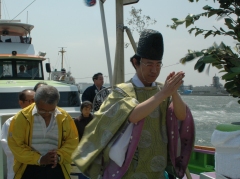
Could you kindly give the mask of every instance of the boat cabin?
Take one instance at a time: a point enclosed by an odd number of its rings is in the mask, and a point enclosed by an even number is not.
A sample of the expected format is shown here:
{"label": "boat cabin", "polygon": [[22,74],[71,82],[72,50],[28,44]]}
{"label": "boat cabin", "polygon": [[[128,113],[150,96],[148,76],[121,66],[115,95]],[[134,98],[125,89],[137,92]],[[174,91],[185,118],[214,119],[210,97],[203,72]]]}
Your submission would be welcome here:
{"label": "boat cabin", "polygon": [[34,26],[29,24],[20,23],[8,21],[0,20],[0,80],[25,80],[23,79],[30,80],[34,79],[37,80],[42,80],[44,79],[42,62],[47,59],[43,57],[47,54],[43,52],[36,52],[33,45],[31,43],[32,39],[30,33]]}

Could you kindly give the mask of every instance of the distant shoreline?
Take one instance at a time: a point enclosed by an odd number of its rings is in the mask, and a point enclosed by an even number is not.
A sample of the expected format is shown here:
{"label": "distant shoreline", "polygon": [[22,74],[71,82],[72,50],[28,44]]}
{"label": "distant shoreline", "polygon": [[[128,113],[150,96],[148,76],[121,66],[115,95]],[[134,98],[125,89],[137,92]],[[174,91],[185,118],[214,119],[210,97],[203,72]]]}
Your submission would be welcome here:
{"label": "distant shoreline", "polygon": [[230,94],[179,94],[182,96],[230,96]]}

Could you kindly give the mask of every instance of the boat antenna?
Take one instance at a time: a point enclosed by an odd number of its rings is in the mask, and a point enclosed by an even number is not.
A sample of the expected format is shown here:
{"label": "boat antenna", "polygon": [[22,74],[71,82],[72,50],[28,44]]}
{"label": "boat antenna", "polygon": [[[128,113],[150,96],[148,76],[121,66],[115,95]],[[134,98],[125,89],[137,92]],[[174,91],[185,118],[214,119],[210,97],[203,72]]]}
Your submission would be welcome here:
{"label": "boat antenna", "polygon": [[0,21],[2,18],[2,6],[4,10],[5,8],[4,14],[6,10],[6,16],[10,17],[9,16],[8,11],[6,5],[7,4],[3,4],[6,2],[3,1],[2,3],[2,0],[0,0]]}
{"label": "boat antenna", "polygon": [[9,22],[13,21],[17,16],[18,16],[25,10],[32,4],[37,0],[35,0],[31,3],[25,8],[16,16]]}
{"label": "boat antenna", "polygon": [[63,49],[67,47],[58,47],[62,49],[59,51],[61,54],[62,59],[61,64],[61,70],[63,67],[63,55],[66,51]]}

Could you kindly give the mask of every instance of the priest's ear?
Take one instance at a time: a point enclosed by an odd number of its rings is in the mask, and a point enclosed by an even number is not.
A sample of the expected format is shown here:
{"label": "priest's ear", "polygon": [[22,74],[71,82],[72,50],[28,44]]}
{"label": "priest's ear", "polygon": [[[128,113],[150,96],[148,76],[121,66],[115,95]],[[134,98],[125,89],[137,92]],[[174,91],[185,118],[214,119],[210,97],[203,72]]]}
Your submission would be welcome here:
{"label": "priest's ear", "polygon": [[132,64],[135,69],[137,68],[138,65],[139,67],[140,63],[141,57],[140,57],[136,55],[134,55],[134,56],[130,58],[130,60]]}

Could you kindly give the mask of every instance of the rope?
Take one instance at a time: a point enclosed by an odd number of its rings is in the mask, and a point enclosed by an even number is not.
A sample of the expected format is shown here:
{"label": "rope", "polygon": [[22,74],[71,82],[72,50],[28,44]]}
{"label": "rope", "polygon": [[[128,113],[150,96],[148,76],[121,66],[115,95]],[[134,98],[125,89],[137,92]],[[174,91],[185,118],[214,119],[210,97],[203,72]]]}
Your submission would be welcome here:
{"label": "rope", "polygon": [[[161,67],[164,68],[176,65],[180,64],[180,62],[177,63],[165,66]],[[81,78],[74,78],[77,79],[82,79],[93,78],[91,77],[85,77]],[[133,73],[127,73],[126,72],[125,77],[126,75],[135,74],[135,72]],[[105,76],[103,77],[107,77],[109,76]]]}
{"label": "rope", "polygon": [[31,3],[24,9],[16,16],[9,22],[11,22],[13,20],[19,15],[32,4],[33,4],[33,2],[37,1],[35,0]]}

